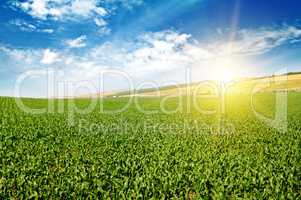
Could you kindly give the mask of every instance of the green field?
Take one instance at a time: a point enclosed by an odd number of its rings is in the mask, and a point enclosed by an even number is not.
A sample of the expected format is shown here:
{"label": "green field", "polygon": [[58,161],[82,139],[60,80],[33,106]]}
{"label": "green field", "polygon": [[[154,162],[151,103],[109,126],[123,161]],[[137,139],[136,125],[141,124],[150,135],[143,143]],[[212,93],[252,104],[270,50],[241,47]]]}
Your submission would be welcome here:
{"label": "green field", "polygon": [[[13,98],[0,98],[0,199],[14,198],[19,199],[36,198],[69,199],[87,198],[114,199],[213,199],[233,198],[252,199],[301,199],[301,93],[290,92],[288,96],[288,124],[287,131],[281,131],[266,124],[255,116],[250,104],[250,96],[239,94],[228,94],[224,113],[220,112],[217,101],[197,99],[203,110],[218,110],[214,113],[208,114],[201,113],[190,104],[191,100],[185,97],[170,99],[164,103],[164,108],[171,111],[178,107],[177,111],[168,114],[159,109],[162,98],[143,98],[137,99],[144,110],[159,112],[147,114],[140,112],[133,103],[122,113],[108,114],[105,111],[118,109],[125,105],[129,98],[110,98],[99,100],[93,112],[86,114],[74,113],[70,119],[71,106],[85,107],[90,100],[81,99],[75,100],[75,104],[70,104],[70,100],[54,100],[54,112],[39,114],[28,114],[18,109]],[[275,92],[258,94],[255,99],[256,110],[263,115],[271,117],[275,115]],[[49,100],[37,99],[23,99],[27,106],[38,108],[46,108]]]}

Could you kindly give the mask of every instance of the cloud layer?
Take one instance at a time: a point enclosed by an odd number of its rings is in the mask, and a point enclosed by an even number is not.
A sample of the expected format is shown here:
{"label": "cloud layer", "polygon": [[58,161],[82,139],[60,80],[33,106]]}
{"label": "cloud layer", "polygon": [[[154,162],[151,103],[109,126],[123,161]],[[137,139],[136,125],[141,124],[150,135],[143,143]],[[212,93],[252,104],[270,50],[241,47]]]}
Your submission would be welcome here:
{"label": "cloud layer", "polygon": [[68,20],[82,18],[87,18],[95,15],[104,16],[107,14],[107,10],[98,5],[98,1],[94,0],[73,0],[75,1],[67,0],[31,0],[23,2],[16,2],[15,5],[16,7],[21,9],[25,12],[31,15],[32,17],[44,20],[46,19],[63,20]]}
{"label": "cloud layer", "polygon": [[239,30],[235,35],[235,37],[226,44],[222,46],[218,46],[221,44],[218,42],[214,44],[212,48],[222,49],[219,54],[262,54],[282,45],[298,42],[301,38],[301,29],[294,26],[289,26],[285,25],[285,26],[273,28],[269,27],[264,27],[257,29],[247,29]]}
{"label": "cloud layer", "polygon": [[49,28],[41,28],[36,25],[35,25],[31,23],[29,23],[23,20],[17,19],[9,21],[9,25],[15,26],[18,27],[21,31],[30,32],[34,32],[49,33],[53,33],[54,31],[53,29]]}
{"label": "cloud layer", "polygon": [[66,40],[64,43],[69,47],[72,48],[81,48],[86,46],[86,43],[85,42],[87,38],[85,35],[83,35],[75,39]]}
{"label": "cloud layer", "polygon": [[[157,74],[170,71],[189,66],[201,68],[205,71],[214,66],[218,60],[231,57],[239,56],[258,55],[266,53],[279,46],[294,43],[301,39],[301,30],[293,26],[284,26],[276,28],[265,27],[254,30],[246,29],[237,31],[235,37],[230,40],[219,39],[209,42],[198,42],[190,35],[169,30],[151,33],[145,33],[132,40],[127,42],[117,41],[107,42],[96,46],[87,50],[79,56],[67,49],[57,50],[48,49],[34,50],[28,50],[12,49],[5,47],[0,48],[12,59],[16,61],[25,62],[27,67],[36,66],[52,67],[65,70],[67,78],[74,80],[89,80],[94,78],[95,74],[104,69],[120,69],[135,77],[142,77],[147,76],[152,73]],[[79,48],[85,46],[86,35],[81,37],[65,41],[69,48]],[[225,38],[226,33],[220,38]],[[23,69],[25,64],[22,64]]]}
{"label": "cloud layer", "polygon": [[98,29],[95,30],[99,36],[103,36],[111,34],[110,25],[108,21],[113,15],[115,15],[119,7],[130,9],[142,4],[144,0],[29,0],[21,1],[15,0],[17,1],[10,1],[9,4],[12,9],[21,11],[31,16],[34,19],[30,23],[23,20],[17,19],[10,22],[11,25],[14,25],[20,28],[20,30],[30,32],[52,33],[55,31],[50,28],[39,29],[36,24],[51,21],[52,23],[56,22],[56,26],[59,23],[74,23],[93,22]]}

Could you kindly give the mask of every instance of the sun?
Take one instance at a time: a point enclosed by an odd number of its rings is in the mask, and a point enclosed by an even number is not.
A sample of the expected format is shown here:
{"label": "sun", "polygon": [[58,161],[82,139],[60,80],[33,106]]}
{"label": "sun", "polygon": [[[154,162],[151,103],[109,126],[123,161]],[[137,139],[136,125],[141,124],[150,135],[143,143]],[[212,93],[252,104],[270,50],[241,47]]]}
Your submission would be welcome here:
{"label": "sun", "polygon": [[217,81],[223,82],[225,83],[230,82],[241,76],[241,72],[240,70],[242,66],[241,62],[237,59],[235,59],[231,57],[224,57],[222,58],[216,59],[211,62],[212,79],[216,80]]}
{"label": "sun", "polygon": [[231,68],[220,68],[216,73],[216,80],[222,82],[230,82],[239,76],[237,72]]}

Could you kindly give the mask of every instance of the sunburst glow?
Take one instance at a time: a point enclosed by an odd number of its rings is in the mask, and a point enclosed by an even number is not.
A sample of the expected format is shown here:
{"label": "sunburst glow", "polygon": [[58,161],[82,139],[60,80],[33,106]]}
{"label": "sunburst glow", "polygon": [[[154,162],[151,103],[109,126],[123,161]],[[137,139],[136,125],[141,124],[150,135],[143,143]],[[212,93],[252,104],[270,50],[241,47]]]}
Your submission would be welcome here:
{"label": "sunburst glow", "polygon": [[233,80],[238,77],[239,77],[239,74],[234,70],[230,68],[222,68],[217,72],[216,73],[216,80],[223,82],[229,82]]}
{"label": "sunburst glow", "polygon": [[210,63],[211,71],[211,77],[214,81],[215,80],[223,82],[229,82],[233,80],[242,76],[242,71],[240,70],[243,65],[243,63],[240,59],[233,57],[225,57],[217,59],[211,61]]}

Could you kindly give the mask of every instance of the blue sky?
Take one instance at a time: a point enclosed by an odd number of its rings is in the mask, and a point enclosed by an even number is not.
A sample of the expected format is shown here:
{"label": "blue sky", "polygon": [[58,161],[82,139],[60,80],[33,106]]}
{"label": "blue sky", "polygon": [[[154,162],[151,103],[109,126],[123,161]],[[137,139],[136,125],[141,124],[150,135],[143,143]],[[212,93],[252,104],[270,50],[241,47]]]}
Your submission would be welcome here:
{"label": "blue sky", "polygon": [[[284,68],[290,71],[301,71],[301,59],[300,55],[301,45],[301,0],[263,0],[259,1],[249,0],[97,0],[5,0],[0,2],[0,78],[0,95],[13,96],[16,82],[22,75],[39,71],[50,71],[54,73],[56,86],[60,83],[65,81],[77,83],[84,82],[90,82],[93,88],[100,88],[99,74],[105,70],[121,70],[133,82],[134,88],[145,82],[160,85],[185,81],[188,66],[191,73],[191,81],[196,81],[217,78],[215,74],[235,72],[235,76],[254,76],[272,74]],[[27,76],[22,83],[22,96],[45,96],[47,82],[45,75]],[[128,87],[121,74],[105,76],[105,91],[125,89]]]}

